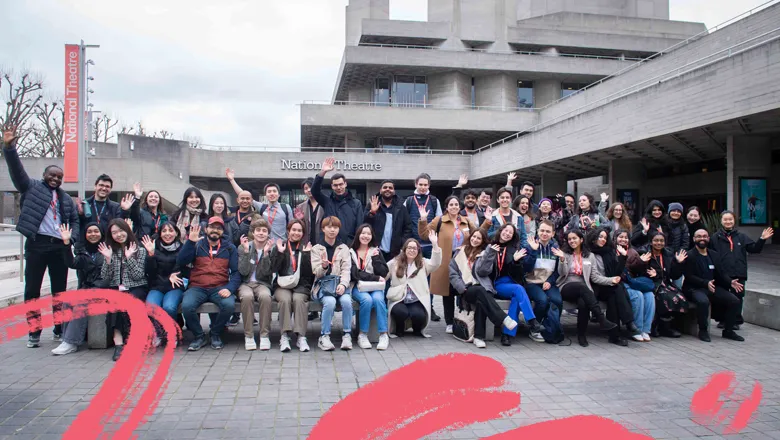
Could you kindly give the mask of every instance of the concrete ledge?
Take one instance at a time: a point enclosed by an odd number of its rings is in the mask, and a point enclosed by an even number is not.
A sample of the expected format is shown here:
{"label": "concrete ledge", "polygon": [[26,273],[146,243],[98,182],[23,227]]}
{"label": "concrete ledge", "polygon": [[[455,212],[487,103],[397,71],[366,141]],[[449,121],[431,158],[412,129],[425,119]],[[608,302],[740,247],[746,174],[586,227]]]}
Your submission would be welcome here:
{"label": "concrete ledge", "polygon": [[743,317],[746,322],[771,329],[780,330],[780,289],[767,289],[762,291],[746,290],[743,306]]}

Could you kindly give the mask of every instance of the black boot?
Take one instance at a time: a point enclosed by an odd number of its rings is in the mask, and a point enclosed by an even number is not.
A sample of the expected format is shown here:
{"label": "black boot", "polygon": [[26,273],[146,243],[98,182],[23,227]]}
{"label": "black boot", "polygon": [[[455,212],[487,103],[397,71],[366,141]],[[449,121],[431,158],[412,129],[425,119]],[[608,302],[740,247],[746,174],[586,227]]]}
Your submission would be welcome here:
{"label": "black boot", "polygon": [[704,342],[711,342],[711,339],[708,331],[705,327],[705,329],[700,329],[698,335],[699,339]]}
{"label": "black boot", "polygon": [[589,344],[585,335],[583,334],[578,334],[578,337],[577,335],[579,345],[583,347],[587,347],[590,345]]}
{"label": "black boot", "polygon": [[616,345],[625,347],[628,346],[628,341],[620,335],[620,332],[618,328],[614,328],[614,329],[609,331],[609,342]]}
{"label": "black boot", "polygon": [[665,337],[674,338],[681,338],[681,333],[673,328],[671,320],[667,321],[668,320],[659,320],[658,329],[661,336]]}
{"label": "black boot", "polygon": [[441,319],[432,308],[431,311],[431,321],[435,322],[439,322]]}
{"label": "black boot", "polygon": [[511,338],[509,335],[503,334],[502,333],[501,340],[501,345],[506,346],[511,346]]}
{"label": "black boot", "polygon": [[642,332],[640,330],[635,324],[633,321],[629,323],[628,323],[626,327],[629,332],[632,336],[637,335],[641,335]]}
{"label": "black boot", "polygon": [[596,317],[599,323],[601,331],[609,331],[617,328],[617,324],[610,321],[606,318],[600,307],[597,302],[597,304],[591,308],[591,314]]}
{"label": "black boot", "polygon": [[658,330],[658,322],[656,319],[651,325],[651,331],[650,336],[654,338],[656,338],[660,337],[660,334]]}
{"label": "black boot", "polygon": [[729,339],[735,341],[742,342],[745,340],[742,336],[738,335],[735,331],[731,330],[724,330],[722,333],[722,337],[726,339]]}
{"label": "black boot", "polygon": [[120,357],[123,351],[124,345],[116,345],[112,359],[113,361],[117,361]]}

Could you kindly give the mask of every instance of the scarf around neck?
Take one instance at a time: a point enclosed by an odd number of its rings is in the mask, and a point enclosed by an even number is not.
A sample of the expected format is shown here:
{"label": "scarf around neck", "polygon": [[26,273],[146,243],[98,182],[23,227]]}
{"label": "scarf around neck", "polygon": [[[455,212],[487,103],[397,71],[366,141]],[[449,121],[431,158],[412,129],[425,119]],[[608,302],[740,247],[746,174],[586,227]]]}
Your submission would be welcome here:
{"label": "scarf around neck", "polygon": [[177,221],[176,225],[181,233],[181,241],[183,242],[187,240],[187,236],[186,231],[189,226],[200,223],[201,209],[185,206],[185,209],[181,212]]}

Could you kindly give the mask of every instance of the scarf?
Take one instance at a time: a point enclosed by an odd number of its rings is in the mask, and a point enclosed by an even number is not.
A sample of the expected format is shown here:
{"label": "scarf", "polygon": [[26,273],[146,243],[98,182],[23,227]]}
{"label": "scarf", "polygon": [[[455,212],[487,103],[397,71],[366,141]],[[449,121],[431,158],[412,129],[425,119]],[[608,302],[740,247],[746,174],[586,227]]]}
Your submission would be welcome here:
{"label": "scarf", "polygon": [[180,212],[176,225],[180,232],[181,230],[181,236],[180,238],[182,242],[187,241],[187,236],[186,232],[190,225],[195,224],[200,224],[200,216],[202,212],[199,208],[193,208],[189,206],[185,205],[184,209]]}
{"label": "scarf", "polygon": [[174,252],[178,250],[181,246],[182,245],[180,241],[178,241],[174,240],[171,244],[167,245],[162,242],[163,241],[159,241],[159,247],[164,250],[170,252]]}
{"label": "scarf", "polygon": [[[104,237],[98,223],[96,222],[90,222],[85,226],[81,232],[82,238],[81,242],[83,247],[88,254],[92,255],[98,253],[98,247],[101,241],[102,242]],[[101,231],[101,240],[96,243],[90,243],[86,238],[86,231],[92,226],[97,226]]]}

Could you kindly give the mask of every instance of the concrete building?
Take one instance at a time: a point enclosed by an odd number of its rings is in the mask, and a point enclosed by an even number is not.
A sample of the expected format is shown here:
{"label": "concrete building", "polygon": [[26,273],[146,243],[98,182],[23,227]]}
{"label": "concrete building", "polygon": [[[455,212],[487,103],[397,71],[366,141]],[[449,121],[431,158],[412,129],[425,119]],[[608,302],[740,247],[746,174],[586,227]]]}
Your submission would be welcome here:
{"label": "concrete building", "polygon": [[[433,175],[433,194],[444,197],[461,174],[469,174],[472,188],[494,188],[504,183],[506,172],[518,172],[517,185],[526,179],[540,185],[538,193],[549,195],[574,190],[608,191],[613,201],[631,193],[640,209],[652,198],[698,205],[710,210],[739,207],[741,177],[767,179],[766,200],[761,200],[771,222],[780,218],[780,203],[771,203],[780,190],[780,153],[780,6],[776,3],[708,33],[703,24],[669,20],[669,0],[428,0],[428,22],[389,20],[389,0],[350,0],[346,10],[346,46],[331,101],[301,105],[301,151],[193,149],[185,143],[121,135],[117,144],[97,144],[89,161],[90,177],[106,171],[115,178],[117,191],[130,191],[133,181],[142,180],[147,188],[157,188],[169,202],[178,203],[185,188],[192,184],[205,190],[233,193],[223,175],[227,166],[235,169],[240,185],[258,194],[266,182],[275,181],[283,186],[283,200],[296,203],[304,198],[299,182],[314,175],[323,158],[335,154],[352,190],[362,199],[376,191],[381,178],[394,178],[401,195],[411,194],[415,177],[423,171]],[[25,162],[33,175],[53,160],[30,159]],[[7,171],[0,171],[0,191],[13,191]]]}

